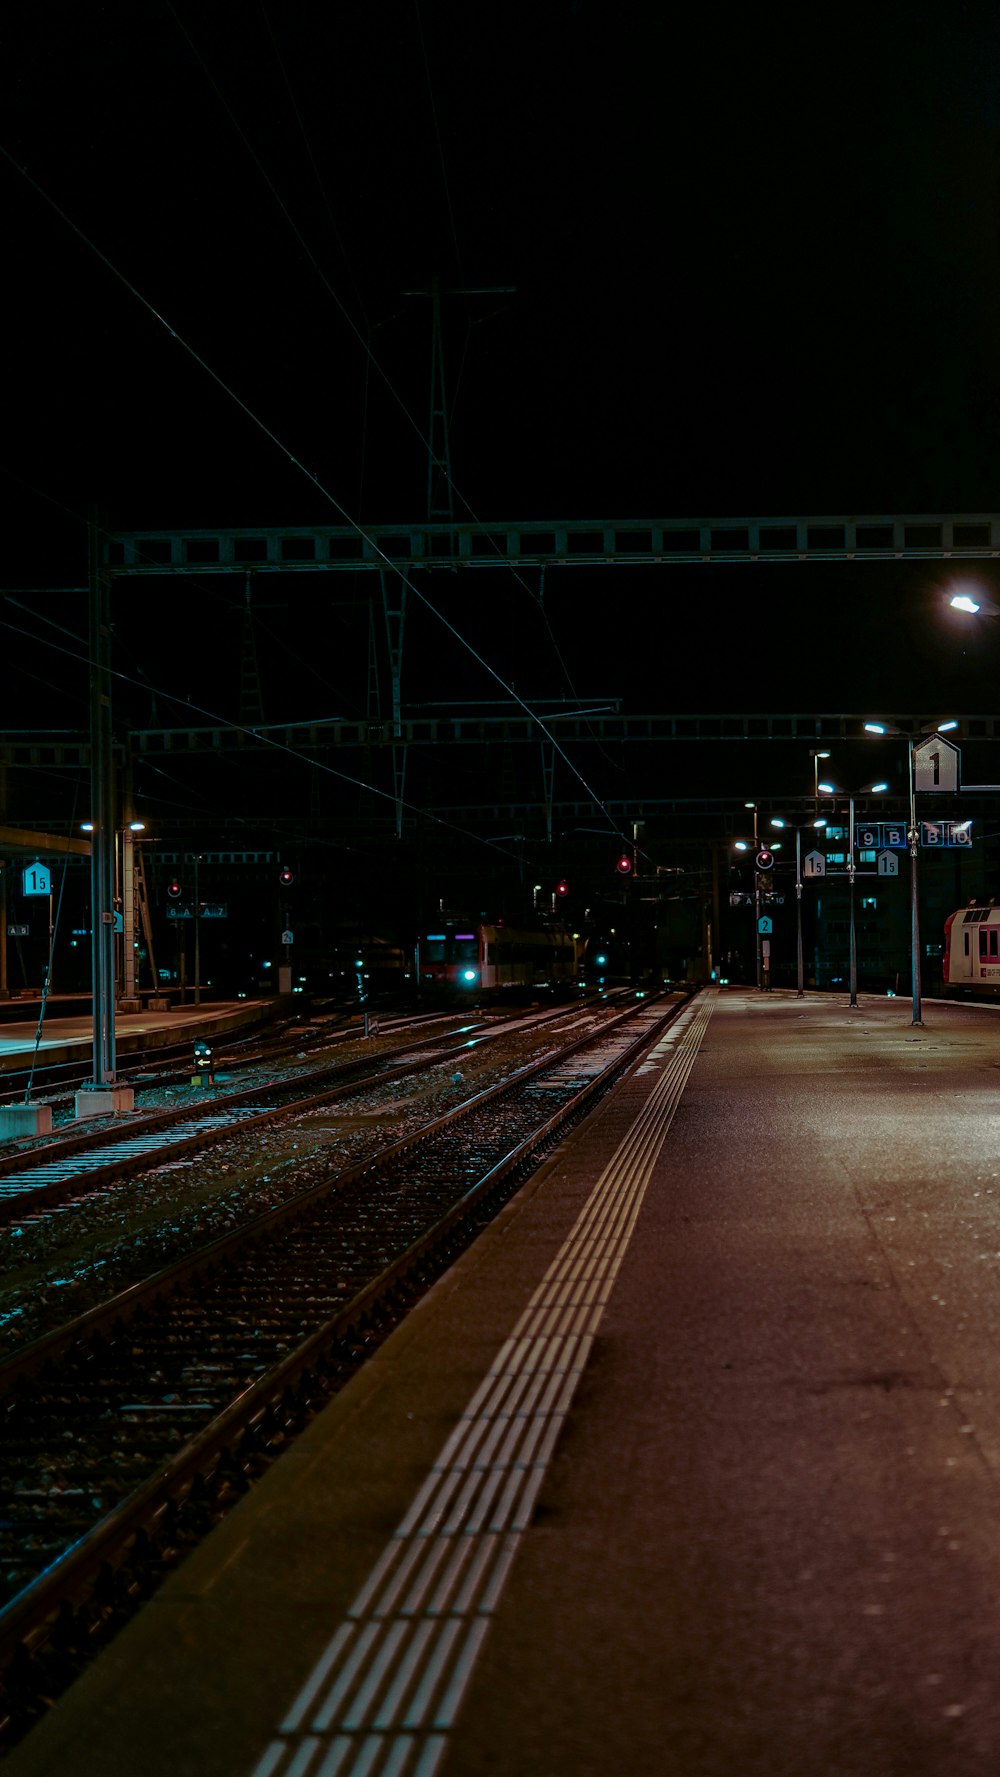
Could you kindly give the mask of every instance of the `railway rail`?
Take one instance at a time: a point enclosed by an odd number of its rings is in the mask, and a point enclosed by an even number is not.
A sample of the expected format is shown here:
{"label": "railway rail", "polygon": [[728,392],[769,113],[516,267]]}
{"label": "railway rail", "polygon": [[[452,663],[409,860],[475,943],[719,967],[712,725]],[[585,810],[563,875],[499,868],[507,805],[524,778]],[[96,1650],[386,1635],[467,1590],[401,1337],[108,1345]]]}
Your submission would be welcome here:
{"label": "railway rail", "polygon": [[[323,1016],[254,1028],[246,1032],[228,1031],[215,1037],[216,1065],[219,1069],[270,1064],[301,1052],[344,1045],[360,1036],[359,1021],[353,1017]],[[22,1103],[30,1082],[32,1101],[51,1104],[55,1115],[70,1117],[76,1089],[93,1078],[90,1059],[5,1068],[0,1079],[0,1105]],[[157,1048],[119,1056],[116,1077],[140,1090],[154,1086],[162,1089],[191,1078],[193,1040],[191,1030],[182,1039]],[[409,1027],[443,1022],[446,1014],[426,1012],[414,1015],[383,1018],[383,1032],[397,1034]]]}
{"label": "railway rail", "polygon": [[338,1169],[320,1147],[301,1156],[296,1197],[24,1348],[0,1366],[9,1508],[0,1532],[4,1598],[0,1619],[3,1713],[15,1738],[88,1655],[97,1640],[135,1606],[187,1544],[203,1532],[352,1370],[493,1213],[550,1146],[652,1041],[684,1001],[636,1005],[489,1089],[351,1170]]}
{"label": "railway rail", "polygon": [[510,1076],[524,1062],[552,1050],[568,1030],[596,1029],[608,1012],[608,1005],[566,1008],[558,1021],[545,1014],[507,1019],[474,1035],[468,1023],[449,1033],[462,1039],[457,1066],[447,1043],[407,1051],[421,1065],[379,1068],[367,1044],[359,1047],[366,1066],[344,1088],[301,1096],[278,1113],[231,1121],[227,1138],[165,1151],[151,1150],[147,1166],[135,1161],[120,1173],[111,1164],[102,1182],[94,1172],[68,1195],[59,1182],[52,1201],[25,1195],[0,1228],[0,1363],[21,1345],[42,1336],[212,1240],[293,1197],[303,1150],[323,1146],[329,1168],[346,1169],[423,1126],[491,1083]]}
{"label": "railway rail", "polygon": [[[77,1129],[12,1152],[0,1159],[0,1223],[35,1213],[42,1207],[183,1154],[202,1150],[231,1136],[237,1127],[266,1126],[277,1118],[293,1116],[355,1090],[365,1082],[437,1066],[450,1049],[457,1054],[496,1035],[502,1026],[483,1027],[470,1036],[470,1021],[454,1018],[443,1033],[428,1033],[425,1025],[418,1037],[344,1060],[321,1059],[278,1079],[258,1080],[246,1087],[237,1083],[198,1092],[198,1104],[163,1106],[127,1120],[109,1119],[99,1128]],[[537,1026],[566,1013],[545,1013],[531,1021]]]}

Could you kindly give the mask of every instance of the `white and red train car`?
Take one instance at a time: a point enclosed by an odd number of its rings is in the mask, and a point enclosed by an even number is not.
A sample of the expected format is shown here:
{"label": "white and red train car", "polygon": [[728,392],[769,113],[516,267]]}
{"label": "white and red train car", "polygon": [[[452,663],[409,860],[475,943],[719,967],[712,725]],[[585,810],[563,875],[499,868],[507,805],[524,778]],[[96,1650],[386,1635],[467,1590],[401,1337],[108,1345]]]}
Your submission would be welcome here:
{"label": "white and red train car", "polygon": [[517,929],[498,923],[443,921],[421,936],[418,948],[420,986],[471,996],[527,987],[547,987],[572,984],[577,979],[579,948],[574,936],[563,928]]}
{"label": "white and red train car", "polygon": [[1000,995],[1000,905],[973,903],[952,913],[945,920],[945,938],[943,962],[943,979],[945,986],[960,991],[964,990]]}

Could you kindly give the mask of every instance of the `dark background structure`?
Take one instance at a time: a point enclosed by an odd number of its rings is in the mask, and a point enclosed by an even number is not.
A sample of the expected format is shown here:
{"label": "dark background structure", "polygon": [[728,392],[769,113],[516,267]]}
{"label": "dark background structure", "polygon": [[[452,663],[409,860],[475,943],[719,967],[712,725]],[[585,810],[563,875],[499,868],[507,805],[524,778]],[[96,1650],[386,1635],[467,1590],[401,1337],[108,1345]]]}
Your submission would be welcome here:
{"label": "dark background structure", "polygon": [[[82,732],[88,711],[84,600],[86,582],[88,512],[112,530],[316,524],[407,525],[427,518],[436,279],[455,515],[476,522],[992,512],[998,503],[998,26],[994,9],[847,8],[815,21],[784,5],[748,14],[622,15],[576,0],[542,8],[400,3],[372,10],[219,3],[205,12],[164,0],[148,9],[15,5],[4,18],[0,184],[5,219],[2,670],[6,732]],[[400,690],[408,713],[616,704],[623,714],[834,712],[993,717],[1000,631],[957,625],[944,607],[953,564],[915,561],[430,573],[427,603],[409,606]],[[164,855],[208,846],[294,852],[321,902],[399,922],[440,900],[512,899],[570,869],[586,903],[605,889],[609,852],[643,820],[651,869],[684,870],[688,846],[721,843],[747,796],[809,796],[808,746],[763,762],[743,746],[640,750],[599,736],[558,765],[556,839],[545,829],[540,749],[449,750],[414,788],[404,843],[396,834],[387,761],[372,745],[319,770],[308,748],[221,769],[212,749],[184,765],[137,755],[132,789]],[[375,576],[194,575],[115,586],[116,731],[384,720],[392,705]],[[7,771],[7,819],[72,823],[86,782],[36,755]],[[535,823],[427,813],[534,801]],[[652,804],[667,797],[704,803],[698,818],[653,822]],[[978,584],[997,589],[995,563],[975,563]]]}

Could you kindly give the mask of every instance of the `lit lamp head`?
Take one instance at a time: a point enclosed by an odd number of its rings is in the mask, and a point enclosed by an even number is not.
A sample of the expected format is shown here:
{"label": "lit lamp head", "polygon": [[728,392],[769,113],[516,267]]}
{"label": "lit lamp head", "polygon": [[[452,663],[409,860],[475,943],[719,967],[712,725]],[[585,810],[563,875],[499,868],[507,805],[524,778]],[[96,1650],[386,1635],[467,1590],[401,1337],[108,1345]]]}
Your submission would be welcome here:
{"label": "lit lamp head", "polygon": [[958,589],[952,592],[948,599],[949,607],[961,613],[971,615],[983,614],[992,618],[1000,617],[1000,604],[979,587],[968,589]]}

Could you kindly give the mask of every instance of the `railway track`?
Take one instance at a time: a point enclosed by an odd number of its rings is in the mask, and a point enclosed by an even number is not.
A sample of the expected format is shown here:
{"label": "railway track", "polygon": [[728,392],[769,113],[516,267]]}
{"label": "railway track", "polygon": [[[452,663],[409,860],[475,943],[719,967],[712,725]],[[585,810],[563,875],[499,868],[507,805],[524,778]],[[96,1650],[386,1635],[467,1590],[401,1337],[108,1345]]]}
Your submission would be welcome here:
{"label": "railway track", "polygon": [[511,1192],[539,1157],[649,1043],[682,1002],[634,1007],[347,1172],[317,1148],[299,1161],[301,1188],[293,1199],[15,1354],[0,1369],[9,1506],[0,1533],[4,1597],[0,1624],[5,1716],[17,1736],[109,1627],[133,1608],[184,1546],[203,1531],[349,1373]]}
{"label": "railway track", "polygon": [[[266,1127],[279,1118],[296,1116],[359,1089],[366,1083],[439,1066],[443,1057],[466,1053],[471,1044],[488,1042],[504,1027],[483,1028],[471,1037],[469,1020],[454,1020],[442,1034],[423,1032],[416,1038],[345,1060],[322,1060],[285,1077],[198,1095],[201,1103],[163,1107],[112,1127],[77,1129],[9,1154],[0,1161],[0,1223],[36,1214],[41,1208],[158,1164],[227,1140],[238,1128]],[[565,1008],[531,1021],[536,1026],[565,1015]]]}
{"label": "railway track", "polygon": [[[308,1067],[311,1056],[359,1041],[361,1030],[352,1023],[322,1019],[314,1023],[275,1027],[269,1036],[257,1029],[248,1033],[227,1032],[215,1041],[216,1067],[219,1073],[289,1064],[289,1058],[298,1057]],[[183,1041],[118,1062],[117,1077],[140,1092],[183,1086],[191,1078],[193,1042],[190,1033]],[[34,1099],[52,1105],[55,1120],[72,1121],[75,1090],[92,1078],[92,1068],[80,1062],[68,1062],[43,1070],[43,1079],[35,1079]],[[449,1020],[438,1012],[384,1020],[383,1034],[401,1036],[408,1030],[459,1021],[457,1013]],[[0,1104],[22,1103],[31,1069],[5,1070],[0,1087]]]}

